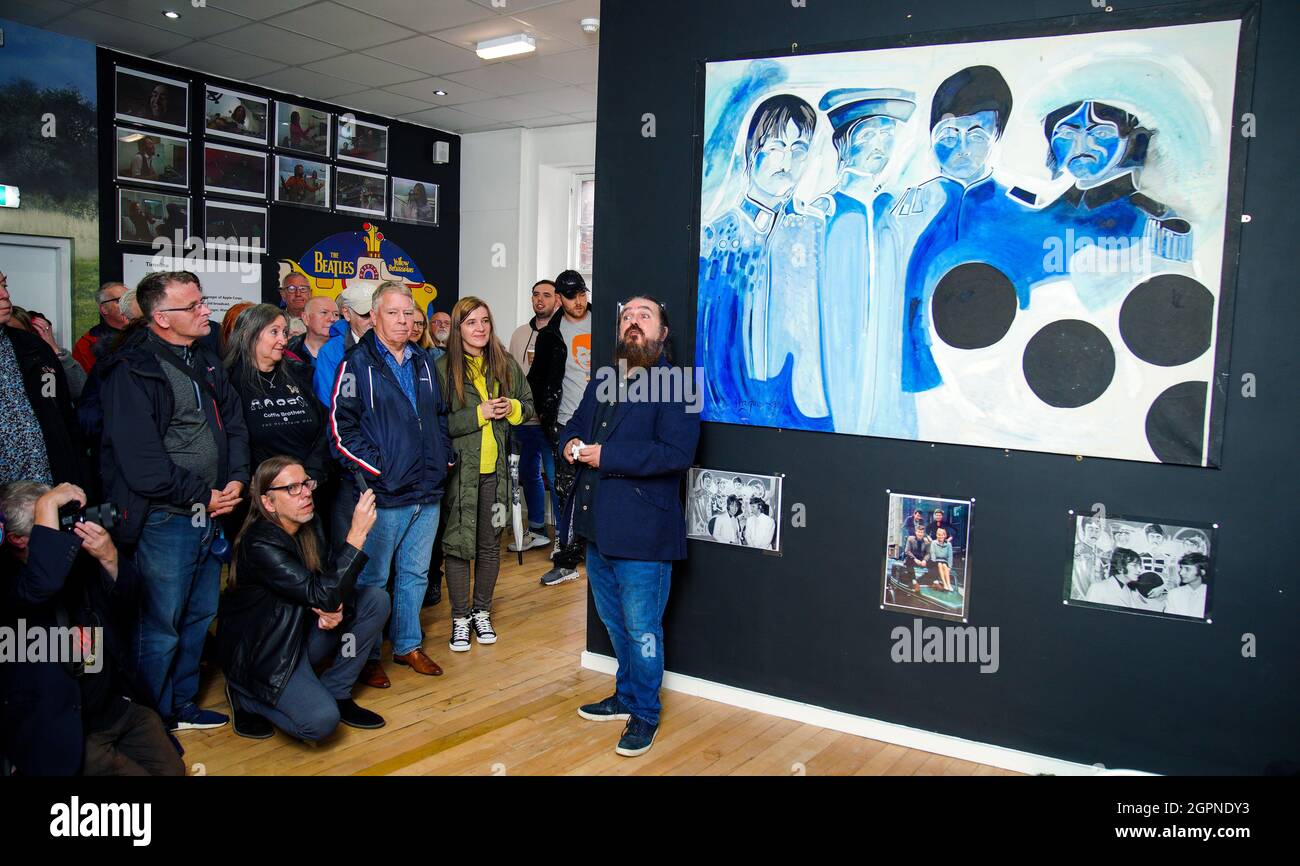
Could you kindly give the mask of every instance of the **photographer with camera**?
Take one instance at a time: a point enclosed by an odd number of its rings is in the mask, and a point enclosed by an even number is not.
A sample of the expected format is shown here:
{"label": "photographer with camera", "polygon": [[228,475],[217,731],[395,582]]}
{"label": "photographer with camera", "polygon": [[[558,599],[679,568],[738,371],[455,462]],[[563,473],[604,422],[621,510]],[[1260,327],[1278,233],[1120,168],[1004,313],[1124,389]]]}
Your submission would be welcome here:
{"label": "photographer with camera", "polygon": [[[110,504],[86,510],[84,491],[66,482],[54,488],[32,481],[15,481],[0,488],[0,627],[25,635],[15,659],[0,663],[0,750],[26,775],[184,775],[184,766],[148,696],[128,674],[128,644],[120,639],[119,628],[133,624],[139,576],[129,559],[120,558],[108,531],[115,521],[115,509]],[[28,650],[39,642],[43,630],[47,650],[37,661],[28,657]]]}

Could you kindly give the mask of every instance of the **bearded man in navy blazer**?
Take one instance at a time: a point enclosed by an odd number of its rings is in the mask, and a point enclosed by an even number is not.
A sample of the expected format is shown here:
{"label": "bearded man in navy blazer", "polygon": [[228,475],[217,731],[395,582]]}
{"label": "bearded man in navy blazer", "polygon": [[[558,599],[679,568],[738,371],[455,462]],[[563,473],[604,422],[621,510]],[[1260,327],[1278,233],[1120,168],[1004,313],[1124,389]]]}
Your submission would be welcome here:
{"label": "bearded man in navy blazer", "polygon": [[593,721],[627,720],[616,752],[631,757],[648,752],[657,734],[661,704],[658,696],[664,672],[662,619],[669,592],[672,562],[686,557],[685,519],[680,496],[681,476],[693,462],[699,436],[699,405],[687,406],[685,387],[644,387],[683,382],[670,367],[664,350],[669,331],[666,312],[656,299],[640,295],[621,304],[615,359],[628,370],[611,389],[607,377],[593,376],[574,415],[560,433],[564,459],[578,467],[574,490],[560,518],[561,543],[568,543],[576,534],[587,539],[587,571],[597,610],[609,634],[618,662],[615,694],[601,702],[580,707],[579,715]]}

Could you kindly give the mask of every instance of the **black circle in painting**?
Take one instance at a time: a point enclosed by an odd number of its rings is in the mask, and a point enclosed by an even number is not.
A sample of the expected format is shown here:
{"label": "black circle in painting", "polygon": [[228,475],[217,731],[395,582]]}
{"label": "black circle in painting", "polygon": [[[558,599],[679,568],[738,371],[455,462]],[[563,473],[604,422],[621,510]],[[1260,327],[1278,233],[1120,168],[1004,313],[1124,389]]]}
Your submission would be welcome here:
{"label": "black circle in painting", "polygon": [[1210,291],[1192,278],[1177,274],[1162,274],[1146,280],[1132,290],[1122,304],[1119,319],[1120,333],[1126,345],[1140,359],[1154,365],[1169,367],[1188,363],[1203,354],[1210,347],[1214,310],[1214,298]]}
{"label": "black circle in painting", "polygon": [[979,349],[993,345],[1003,338],[1010,328],[1017,310],[1017,297],[1013,284],[1002,271],[986,263],[970,262],[955,266],[940,279],[932,298],[932,318],[937,335],[947,344],[959,349]]}
{"label": "black circle in painting", "polygon": [[1113,348],[1103,332],[1095,326],[1081,319],[1057,320],[1045,326],[1028,341],[1023,356],[1023,370],[1027,384],[1039,399],[1051,406],[1059,408],[1077,408],[1091,403],[1103,394],[1113,379],[1116,361]]}
{"label": "black circle in painting", "polygon": [[1163,463],[1202,465],[1203,436],[1208,385],[1202,381],[1189,381],[1172,386],[1160,394],[1153,402],[1146,416],[1145,429],[1146,438],[1156,456]]}

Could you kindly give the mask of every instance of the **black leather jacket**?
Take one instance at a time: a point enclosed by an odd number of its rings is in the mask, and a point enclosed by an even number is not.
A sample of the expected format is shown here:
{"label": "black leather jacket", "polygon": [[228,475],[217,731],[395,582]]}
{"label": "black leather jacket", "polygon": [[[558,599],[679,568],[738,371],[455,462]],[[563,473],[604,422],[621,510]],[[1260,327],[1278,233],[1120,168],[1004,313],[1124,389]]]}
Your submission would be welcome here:
{"label": "black leather jacket", "polygon": [[538,331],[534,352],[534,359],[526,377],[533,394],[535,411],[543,431],[549,441],[554,445],[558,430],[557,417],[562,395],[568,351],[560,330],[560,323],[564,316],[562,309],[557,309],[546,326]]}
{"label": "black leather jacket", "polygon": [[[223,596],[219,613],[219,639],[226,678],[265,704],[275,705],[299,661],[309,629],[317,626],[313,608],[329,611],[337,610],[341,603],[352,603],[355,582],[368,558],[365,553],[343,543],[332,565],[322,572],[310,572],[301,560],[295,539],[277,525],[261,519],[248,528],[236,552],[236,587]],[[315,521],[298,531],[318,532]],[[318,549],[327,550],[322,540]]]}

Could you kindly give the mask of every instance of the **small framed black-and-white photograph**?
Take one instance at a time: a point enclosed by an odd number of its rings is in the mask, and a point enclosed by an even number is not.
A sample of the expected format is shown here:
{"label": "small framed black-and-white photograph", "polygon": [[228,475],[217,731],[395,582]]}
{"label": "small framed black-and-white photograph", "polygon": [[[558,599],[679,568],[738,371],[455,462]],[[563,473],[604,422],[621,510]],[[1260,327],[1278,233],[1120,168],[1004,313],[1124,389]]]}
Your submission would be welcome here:
{"label": "small framed black-and-white photograph", "polygon": [[117,66],[115,70],[115,119],[146,124],[178,132],[188,132],[188,83],[179,80],[155,75]]}
{"label": "small framed black-and-white photograph", "polygon": [[152,245],[157,238],[164,238],[175,247],[179,244],[179,249],[183,250],[190,235],[190,201],[187,197],[167,194],[161,191],[119,188],[118,193],[119,200],[117,238],[120,243]]}
{"label": "small framed black-and-white photograph", "polygon": [[396,177],[391,177],[391,203],[390,218],[394,221],[420,225],[437,226],[439,217],[439,190],[437,184]]}
{"label": "small framed black-and-white photograph", "polygon": [[341,115],[338,120],[336,150],[336,155],[339,160],[344,160],[386,169],[388,162],[388,127],[359,120],[347,115]]}
{"label": "small framed black-and-white photograph", "polygon": [[268,209],[265,205],[252,205],[206,199],[204,203],[204,244],[206,249],[212,249],[264,253],[268,251],[267,241]]}
{"label": "small framed black-and-white photograph", "polygon": [[889,491],[881,604],[884,609],[917,615],[964,621],[968,614],[971,595],[970,578],[970,533],[974,499],[957,499]]}
{"label": "small framed black-and-white photograph", "polygon": [[206,134],[238,140],[247,144],[265,146],[268,142],[268,119],[269,104],[267,99],[252,95],[233,91],[221,86],[209,83],[205,86],[204,123]]}
{"label": "small framed black-and-white photograph", "polygon": [[280,203],[328,210],[330,204],[330,166],[326,163],[317,162],[294,156],[279,154],[276,161],[274,201]]}
{"label": "small framed black-and-white photograph", "polygon": [[385,175],[340,166],[335,169],[335,209],[341,212],[354,213],[382,218],[386,217],[387,195],[387,179]]}
{"label": "small framed black-and-white photograph", "polygon": [[1099,509],[1069,514],[1074,553],[1066,573],[1062,597],[1069,606],[1088,607],[1210,623],[1210,588],[1214,581],[1214,557],[1217,525],[1109,514]]}
{"label": "small framed black-and-white photograph", "polygon": [[267,153],[207,142],[204,148],[204,192],[263,199],[267,198]]}
{"label": "small framed black-and-white photograph", "polygon": [[115,131],[115,178],[119,181],[180,189],[189,189],[189,143],[188,139],[162,133],[124,127],[117,127]]}
{"label": "small framed black-and-white photograph", "polygon": [[280,100],[276,102],[276,119],[274,144],[277,149],[290,150],[328,158],[333,116],[326,112]]}
{"label": "small framed black-and-white photograph", "polygon": [[747,547],[774,553],[781,552],[781,500],[783,477],[708,468],[692,467],[688,472],[688,486],[686,516],[688,538],[698,540]]}

